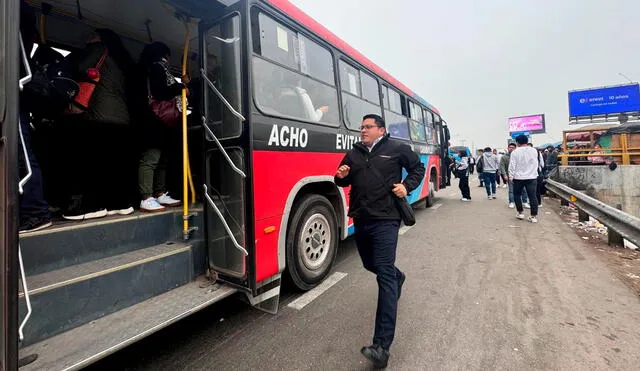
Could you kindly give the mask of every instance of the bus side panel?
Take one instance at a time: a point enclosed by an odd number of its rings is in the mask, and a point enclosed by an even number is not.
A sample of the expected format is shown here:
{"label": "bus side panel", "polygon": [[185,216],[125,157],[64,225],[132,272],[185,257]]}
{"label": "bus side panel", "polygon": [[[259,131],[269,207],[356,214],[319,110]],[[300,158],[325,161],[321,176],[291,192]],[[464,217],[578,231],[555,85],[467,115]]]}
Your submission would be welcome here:
{"label": "bus side panel", "polygon": [[[253,150],[253,161],[254,205],[256,244],[256,280],[259,282],[279,272],[278,256],[279,240],[281,224],[287,201],[293,188],[304,178],[316,176],[333,176],[337,167],[344,156],[344,153],[328,153],[306,152]],[[274,226],[276,230],[271,233],[265,233],[265,228]],[[285,241],[281,241],[283,249]],[[285,254],[282,250],[280,254]]]}

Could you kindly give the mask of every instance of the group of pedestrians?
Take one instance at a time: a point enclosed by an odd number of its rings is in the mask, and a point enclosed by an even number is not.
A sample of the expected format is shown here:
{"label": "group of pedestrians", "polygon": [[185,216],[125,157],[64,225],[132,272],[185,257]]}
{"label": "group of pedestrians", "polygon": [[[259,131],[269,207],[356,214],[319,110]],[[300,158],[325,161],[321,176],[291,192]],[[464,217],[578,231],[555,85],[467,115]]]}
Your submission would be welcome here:
{"label": "group of pedestrians", "polygon": [[529,221],[537,224],[538,210],[542,203],[542,197],[544,174],[547,169],[544,158],[528,141],[528,136],[521,135],[515,138],[515,143],[510,143],[508,147],[508,153],[500,155],[489,147],[484,148],[478,158],[474,159],[466,154],[465,151],[461,151],[453,167],[456,176],[460,179],[459,186],[463,202],[471,202],[471,195],[469,185],[469,178],[474,162],[480,182],[480,186],[484,186],[488,201],[497,199],[496,192],[499,187],[498,183],[500,179],[509,188],[508,197],[508,207],[517,209],[517,219],[525,219],[524,208],[530,209]]}

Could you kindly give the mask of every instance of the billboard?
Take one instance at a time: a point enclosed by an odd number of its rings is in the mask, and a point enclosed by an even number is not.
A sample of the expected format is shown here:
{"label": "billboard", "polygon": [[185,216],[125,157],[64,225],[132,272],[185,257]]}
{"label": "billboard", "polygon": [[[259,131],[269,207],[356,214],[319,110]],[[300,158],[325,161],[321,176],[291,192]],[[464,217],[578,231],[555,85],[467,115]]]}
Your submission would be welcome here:
{"label": "billboard", "polygon": [[571,91],[568,93],[569,107],[569,117],[590,116],[595,116],[628,112],[635,112],[640,111],[640,88],[638,83],[625,85],[599,88],[576,91]]}
{"label": "billboard", "polygon": [[517,117],[513,117],[508,119],[508,126],[510,134],[515,133],[522,133],[526,132],[530,134],[545,133],[545,118],[544,114],[536,114],[538,115],[533,115]]}

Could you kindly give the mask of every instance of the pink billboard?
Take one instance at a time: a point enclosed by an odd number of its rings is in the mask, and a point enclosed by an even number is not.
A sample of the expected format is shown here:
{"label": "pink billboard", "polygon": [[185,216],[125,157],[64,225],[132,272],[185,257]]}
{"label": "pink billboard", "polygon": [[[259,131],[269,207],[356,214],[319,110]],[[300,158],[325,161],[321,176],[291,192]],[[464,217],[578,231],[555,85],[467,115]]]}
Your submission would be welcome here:
{"label": "pink billboard", "polygon": [[532,134],[545,132],[545,119],[544,114],[537,114],[539,115],[534,115],[508,118],[509,133],[520,132],[528,132]]}

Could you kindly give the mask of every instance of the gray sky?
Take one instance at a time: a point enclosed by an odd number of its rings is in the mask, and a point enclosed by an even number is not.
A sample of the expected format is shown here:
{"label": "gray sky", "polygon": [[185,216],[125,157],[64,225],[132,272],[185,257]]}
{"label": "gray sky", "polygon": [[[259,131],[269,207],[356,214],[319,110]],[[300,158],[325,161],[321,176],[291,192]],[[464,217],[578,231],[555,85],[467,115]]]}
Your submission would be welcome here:
{"label": "gray sky", "polygon": [[507,147],[507,117],[541,113],[546,113],[547,134],[532,136],[535,144],[561,140],[561,131],[568,127],[567,90],[625,83],[629,82],[617,74],[621,72],[635,81],[640,80],[640,0],[475,0],[290,0],[296,5],[432,104],[439,108],[452,131],[452,144],[461,144],[459,139],[466,139],[466,145]]}

